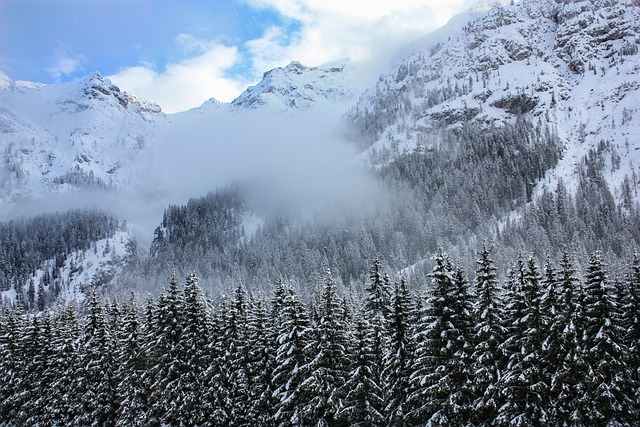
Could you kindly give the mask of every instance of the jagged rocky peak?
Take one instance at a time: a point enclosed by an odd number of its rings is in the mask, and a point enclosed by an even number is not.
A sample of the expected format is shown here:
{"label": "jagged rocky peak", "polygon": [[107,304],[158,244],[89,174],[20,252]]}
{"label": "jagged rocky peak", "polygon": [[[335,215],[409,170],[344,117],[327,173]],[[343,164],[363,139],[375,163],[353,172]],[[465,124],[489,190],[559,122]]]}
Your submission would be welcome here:
{"label": "jagged rocky peak", "polygon": [[82,94],[86,99],[93,100],[105,100],[114,99],[122,108],[126,109],[133,107],[147,120],[151,119],[150,113],[161,113],[161,107],[157,104],[145,101],[138,98],[129,92],[123,91],[116,85],[112,83],[109,79],[103,76],[99,72],[95,72],[84,79],[81,89]]}
{"label": "jagged rocky peak", "polygon": [[[469,120],[489,125],[512,120],[516,117],[527,114],[550,121],[549,111],[573,108],[570,100],[577,85],[593,85],[591,79],[583,79],[585,72],[602,74],[611,69],[619,76],[614,79],[609,75],[606,80],[620,80],[620,88],[634,88],[634,83],[621,80],[638,77],[637,56],[640,39],[640,3],[636,0],[606,0],[559,2],[555,0],[523,0],[508,6],[494,6],[488,11],[471,14],[467,23],[459,28],[459,21],[453,22],[445,32],[448,36],[425,40],[422,51],[411,56],[389,74],[381,76],[376,88],[366,92],[349,114],[371,142],[383,136],[386,128],[390,134],[397,133],[397,123],[402,121],[402,128],[410,139],[412,130],[420,131],[432,127],[460,125]],[[587,102],[597,102],[593,97]]]}
{"label": "jagged rocky peak", "polygon": [[265,106],[279,110],[306,110],[320,103],[328,102],[333,103],[345,103],[353,99],[355,94],[352,84],[343,64],[338,65],[332,64],[316,67],[309,67],[295,61],[286,66],[275,68],[264,73],[261,81],[254,86],[250,87],[231,103],[231,108],[236,110],[249,109],[254,109]]}

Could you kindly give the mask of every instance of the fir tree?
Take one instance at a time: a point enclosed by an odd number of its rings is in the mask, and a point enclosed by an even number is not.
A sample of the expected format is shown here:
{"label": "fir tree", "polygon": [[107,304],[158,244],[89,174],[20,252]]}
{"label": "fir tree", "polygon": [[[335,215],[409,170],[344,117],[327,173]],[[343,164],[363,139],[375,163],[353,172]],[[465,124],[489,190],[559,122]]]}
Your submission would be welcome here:
{"label": "fir tree", "polygon": [[346,425],[363,427],[386,426],[385,419],[382,411],[384,407],[384,397],[383,390],[378,381],[380,380],[379,374],[380,366],[376,363],[377,350],[374,343],[379,335],[362,315],[356,315],[351,345],[353,349],[353,365],[341,392],[344,397],[338,415],[340,422]]}
{"label": "fir tree", "polygon": [[307,372],[307,376],[299,386],[303,394],[308,395],[309,399],[301,402],[300,410],[301,420],[304,425],[330,426],[338,425],[337,414],[342,404],[343,397],[341,393],[350,365],[347,356],[347,346],[346,325],[343,319],[343,309],[337,294],[336,285],[332,276],[328,272],[322,291],[319,308],[319,319],[314,329],[313,340],[307,344],[306,352],[310,355],[309,364],[302,369]]}
{"label": "fir tree", "polygon": [[309,344],[311,340],[311,326],[309,317],[304,306],[299,300],[295,291],[292,287],[288,287],[286,297],[283,302],[281,322],[278,328],[278,334],[276,356],[276,366],[273,377],[275,390],[273,395],[278,400],[275,417],[277,425],[288,426],[294,426],[301,425],[302,421],[300,410],[303,404],[311,398],[302,392],[301,384],[308,377],[308,373],[305,369],[309,364],[310,359],[309,350]]}
{"label": "fir tree", "polygon": [[497,413],[499,399],[497,395],[502,369],[502,354],[499,348],[505,337],[502,306],[499,294],[500,290],[496,274],[496,268],[486,245],[483,246],[478,258],[474,285],[477,298],[473,306],[473,317],[474,321],[473,338],[475,349],[472,355],[472,362],[470,371],[474,379],[472,386],[472,391],[475,399],[472,405],[474,415],[473,419],[476,424],[482,425],[494,419]]}
{"label": "fir tree", "polygon": [[585,391],[592,404],[591,411],[587,414],[589,418],[587,422],[593,425],[606,425],[612,422],[633,421],[628,419],[633,405],[629,397],[625,392],[628,388],[624,357],[627,351],[620,338],[622,333],[616,321],[616,309],[606,275],[606,271],[599,252],[595,252],[590,258],[585,279],[584,328],[585,349],[589,368],[589,374],[585,379]]}
{"label": "fir tree", "polygon": [[384,368],[382,374],[386,405],[385,409],[386,423],[390,425],[403,426],[408,424],[408,408],[406,404],[414,352],[413,327],[416,315],[414,303],[404,280],[402,278],[395,286],[390,306],[390,311],[387,321],[387,341],[385,346],[386,350],[384,357]]}
{"label": "fir tree", "polygon": [[469,327],[468,294],[462,273],[455,271],[448,256],[440,248],[435,258],[435,265],[432,275],[432,288],[426,303],[420,314],[414,339],[416,344],[415,355],[410,382],[411,393],[406,402],[411,409],[410,418],[418,423],[430,423],[434,425],[464,424],[468,405],[468,388],[465,363],[468,363],[469,340]]}
{"label": "fir tree", "polygon": [[115,377],[114,348],[112,338],[109,331],[104,310],[97,296],[94,288],[89,302],[88,313],[80,346],[80,368],[75,383],[77,402],[80,405],[75,422],[82,425],[94,425],[107,426],[114,425],[117,406]]}

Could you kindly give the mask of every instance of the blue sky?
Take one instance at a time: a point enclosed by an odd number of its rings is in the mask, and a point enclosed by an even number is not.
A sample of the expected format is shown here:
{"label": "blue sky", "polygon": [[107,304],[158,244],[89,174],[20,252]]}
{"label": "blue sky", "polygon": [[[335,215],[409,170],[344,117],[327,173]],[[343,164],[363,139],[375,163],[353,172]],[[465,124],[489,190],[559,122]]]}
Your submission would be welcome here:
{"label": "blue sky", "polygon": [[249,85],[256,82],[265,71],[296,59],[309,66],[347,58],[358,61],[382,56],[444,24],[451,16],[472,6],[478,0],[396,0],[392,1],[328,0],[6,0],[0,0],[0,69],[16,80],[28,80],[46,83],[67,82],[98,70],[121,87],[143,98],[157,102],[169,113],[196,107],[210,97],[229,102]]}

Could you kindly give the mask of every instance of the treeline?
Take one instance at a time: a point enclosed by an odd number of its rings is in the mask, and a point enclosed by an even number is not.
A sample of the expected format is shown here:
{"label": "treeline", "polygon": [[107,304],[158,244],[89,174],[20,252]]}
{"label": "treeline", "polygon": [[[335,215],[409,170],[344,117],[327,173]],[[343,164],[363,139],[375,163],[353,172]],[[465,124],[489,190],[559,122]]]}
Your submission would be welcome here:
{"label": "treeline", "polygon": [[[545,128],[520,121],[513,125],[485,130],[471,124],[461,129],[442,131],[440,143],[401,154],[374,173],[380,188],[356,209],[344,209],[340,215],[320,216],[313,220],[273,215],[255,208],[248,191],[238,184],[182,205],[168,208],[155,234],[150,258],[141,275],[143,280],[158,271],[166,277],[174,268],[195,271],[205,282],[222,285],[230,278],[244,283],[251,288],[283,276],[305,283],[328,268],[347,285],[364,279],[368,260],[378,255],[387,261],[392,269],[398,270],[419,262],[435,251],[439,244],[449,248],[455,247],[472,258],[479,242],[492,237],[496,221],[531,201],[535,183],[559,161],[560,147],[556,137]],[[245,219],[252,215],[263,219],[261,227],[251,230],[244,229]]]}
{"label": "treeline", "polygon": [[499,281],[491,255],[485,245],[480,252],[471,284],[446,253],[438,250],[424,295],[413,295],[404,279],[393,281],[375,260],[361,295],[348,294],[329,272],[312,297],[304,302],[295,287],[280,280],[269,297],[248,293],[241,285],[214,303],[203,295],[195,275],[189,275],[182,290],[174,276],[158,299],[149,298],[143,306],[134,296],[124,303],[102,303],[95,292],[80,308],[69,306],[52,312],[28,314],[5,308],[0,324],[0,425],[45,425],[158,426],[162,425],[263,426],[416,426],[420,425],[465,426],[513,425],[582,426],[637,425],[640,407],[640,257],[635,257],[624,277],[609,277],[600,253],[591,254],[585,276],[578,279],[572,258],[565,252],[557,266],[547,259],[541,268],[534,258],[517,257],[505,279]]}
{"label": "treeline", "polygon": [[46,214],[27,219],[19,219],[0,223],[0,292],[14,287],[18,295],[22,295],[27,288],[35,285],[28,283],[34,272],[42,267],[45,261],[55,259],[54,266],[46,276],[42,278],[43,283],[36,283],[35,287],[41,286],[48,287],[58,278],[59,270],[67,255],[75,251],[89,249],[95,241],[112,236],[121,224],[114,216],[97,210],[72,210],[62,213]]}
{"label": "treeline", "polygon": [[[610,259],[619,259],[630,255],[630,251],[637,251],[640,244],[640,206],[637,201],[637,193],[640,182],[637,175],[625,176],[619,188],[609,189],[602,172],[605,165],[615,169],[616,149],[609,144],[602,142],[597,148],[589,150],[588,154],[578,163],[578,173],[577,186],[573,195],[560,179],[554,189],[544,188],[538,199],[522,210],[522,218],[517,221],[508,221],[496,234],[500,246],[514,248],[531,247],[538,256],[547,253],[560,254],[564,245],[569,244],[573,250],[583,257],[599,248]],[[612,192],[617,192],[621,203],[616,203],[616,198]],[[615,159],[607,162],[607,158]]]}

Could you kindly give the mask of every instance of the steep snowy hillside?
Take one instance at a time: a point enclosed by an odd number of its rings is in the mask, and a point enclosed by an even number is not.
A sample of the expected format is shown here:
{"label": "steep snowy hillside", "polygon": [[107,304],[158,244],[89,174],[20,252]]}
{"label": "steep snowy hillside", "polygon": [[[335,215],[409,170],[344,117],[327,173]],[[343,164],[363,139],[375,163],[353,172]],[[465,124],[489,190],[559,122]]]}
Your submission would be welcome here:
{"label": "steep snowy hillside", "polygon": [[[34,307],[38,306],[45,307],[51,306],[58,299],[68,302],[73,300],[80,301],[84,299],[86,289],[107,285],[115,280],[126,264],[135,256],[135,239],[130,233],[123,231],[117,231],[113,236],[95,241],[90,249],[84,250],[76,250],[60,259],[53,258],[44,262],[39,269],[33,272],[22,286],[27,298],[22,303]],[[0,302],[14,304],[18,293],[14,282],[8,290],[0,290]],[[28,300],[30,293],[32,300]]]}
{"label": "steep snowy hillside", "polygon": [[25,82],[14,82],[4,74],[0,73],[0,145],[2,149],[0,163],[0,200],[9,201],[55,191],[64,191],[79,187],[121,188],[134,184],[140,164],[147,162],[156,119],[163,117],[160,107],[138,99],[134,96],[121,90],[98,73],[76,82],[54,85],[44,85]]}
{"label": "steep snowy hillside", "polygon": [[323,104],[345,106],[355,98],[354,84],[348,65],[330,64],[318,67],[307,67],[295,61],[284,67],[276,68],[265,73],[262,80],[255,86],[250,87],[231,103],[231,108],[236,111],[241,110],[261,108],[267,107],[277,111],[295,110],[299,109],[304,110]]}
{"label": "steep snowy hillside", "polygon": [[468,123],[487,128],[524,119],[558,134],[566,146],[562,161],[544,180],[552,187],[559,177],[570,186],[574,179],[577,165],[590,149],[606,146],[609,162],[605,175],[614,188],[626,176],[638,175],[640,163],[640,114],[638,110],[640,103],[640,4],[633,0],[595,0],[591,1],[523,0],[514,5],[493,7],[490,11],[471,14],[463,27],[457,19],[423,42],[423,51],[408,58],[389,74],[381,76],[375,88],[364,93],[349,115],[357,127],[360,143],[367,149],[361,158],[383,163],[395,155],[419,146],[427,147],[438,142],[438,129],[460,127]]}

